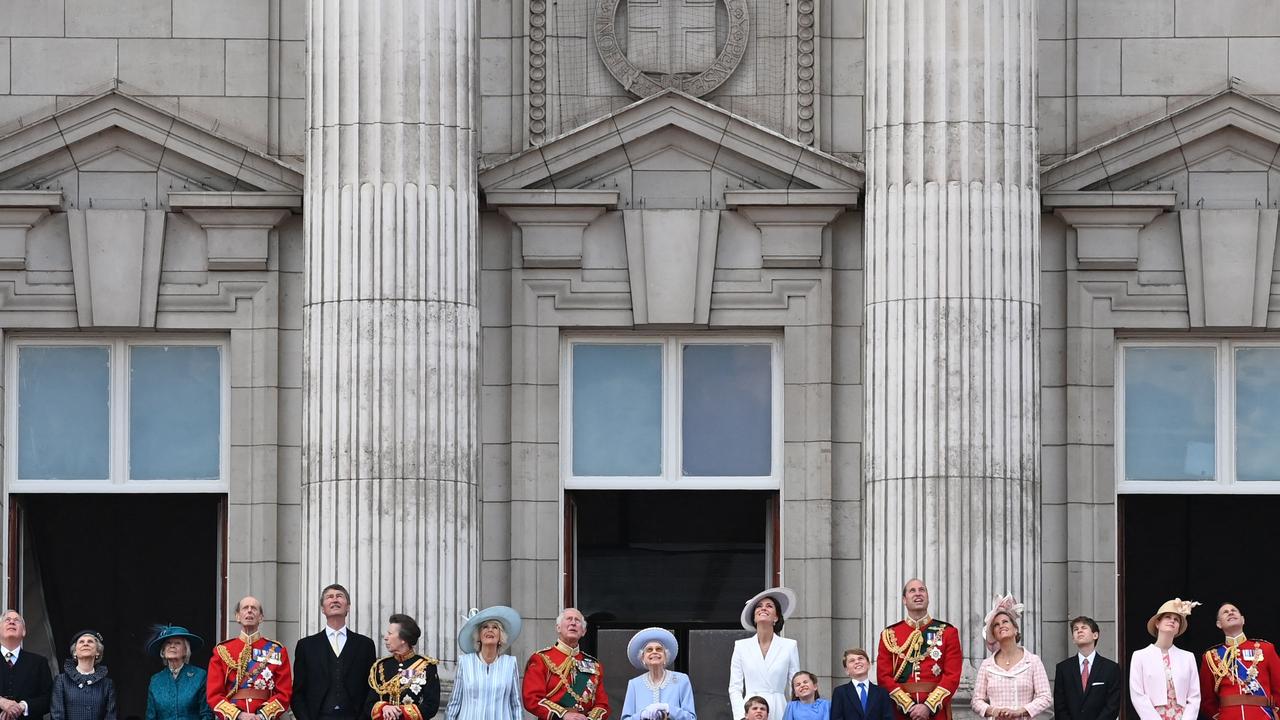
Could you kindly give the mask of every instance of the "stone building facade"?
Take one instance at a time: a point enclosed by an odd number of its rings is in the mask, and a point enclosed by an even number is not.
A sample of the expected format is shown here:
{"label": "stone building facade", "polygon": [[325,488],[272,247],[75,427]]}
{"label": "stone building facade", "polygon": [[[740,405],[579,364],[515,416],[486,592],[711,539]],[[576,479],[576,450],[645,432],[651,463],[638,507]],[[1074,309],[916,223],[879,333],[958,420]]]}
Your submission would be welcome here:
{"label": "stone building facade", "polygon": [[[549,640],[558,608],[577,603],[597,628],[590,641],[622,688],[625,637],[647,624],[675,627],[705,715],[729,717],[722,682],[741,600],[770,583],[790,585],[801,599],[786,631],[829,688],[845,647],[874,644],[878,627],[898,617],[900,583],[916,574],[929,581],[936,613],[961,627],[970,678],[982,656],[979,622],[996,591],[1026,599],[1025,641],[1048,661],[1067,653],[1067,618],[1086,613],[1102,623],[1104,654],[1138,649],[1147,613],[1167,596],[1264,602],[1257,585],[1227,571],[1203,538],[1251,529],[1243,543],[1271,543],[1280,461],[1269,440],[1280,388],[1280,297],[1275,274],[1280,188],[1280,6],[1272,0],[794,0],[225,0],[9,0],[0,4],[0,262],[6,602],[28,615],[31,645],[57,654],[66,634],[88,623],[137,647],[151,622],[185,622],[212,636],[229,632],[232,605],[247,592],[265,601],[269,631],[290,644],[320,624],[315,592],[335,579],[353,589],[353,626],[374,636],[393,610],[423,619],[423,650],[452,662],[460,613],[492,603],[513,604],[528,621],[518,655]],[[169,568],[170,593],[124,593],[155,582],[155,567]],[[1196,643],[1215,633],[1207,620],[1192,628]]]}

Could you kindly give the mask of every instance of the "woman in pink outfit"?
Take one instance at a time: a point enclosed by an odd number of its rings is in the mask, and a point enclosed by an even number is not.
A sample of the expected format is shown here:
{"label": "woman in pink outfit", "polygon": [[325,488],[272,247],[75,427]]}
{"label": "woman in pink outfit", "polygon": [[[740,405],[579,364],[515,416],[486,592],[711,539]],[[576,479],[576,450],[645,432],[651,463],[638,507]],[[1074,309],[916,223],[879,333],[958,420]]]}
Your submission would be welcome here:
{"label": "woman in pink outfit", "polygon": [[1201,697],[1194,654],[1173,646],[1173,640],[1187,630],[1187,616],[1198,603],[1176,598],[1163,604],[1148,623],[1148,631],[1156,639],[1154,643],[1133,653],[1130,664],[1130,698],[1141,720],[1197,720]]}
{"label": "woman in pink outfit", "polygon": [[1052,709],[1052,693],[1045,669],[1040,659],[1020,645],[1021,637],[1018,624],[1024,606],[1011,596],[996,597],[992,608],[985,618],[983,635],[988,648],[993,654],[985,659],[979,668],[970,707],[981,717],[1008,719],[1030,718]]}

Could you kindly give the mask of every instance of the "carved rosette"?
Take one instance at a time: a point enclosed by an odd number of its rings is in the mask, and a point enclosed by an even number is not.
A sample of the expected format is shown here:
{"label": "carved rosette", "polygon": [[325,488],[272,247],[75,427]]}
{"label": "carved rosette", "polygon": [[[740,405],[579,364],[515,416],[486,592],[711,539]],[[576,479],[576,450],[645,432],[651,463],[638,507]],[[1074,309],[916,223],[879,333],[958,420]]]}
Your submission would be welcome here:
{"label": "carved rosette", "polygon": [[697,74],[690,73],[660,74],[646,73],[626,56],[617,37],[616,18],[621,0],[597,0],[594,33],[597,49],[607,69],[627,91],[639,97],[646,97],[670,88],[698,97],[708,94],[725,82],[738,66],[744,56],[750,32],[749,17],[746,0],[724,0],[729,20],[729,30],[725,45],[709,67]]}
{"label": "carved rosette", "polygon": [[530,142],[534,145],[540,144],[545,140],[547,127],[546,114],[546,0],[529,0],[529,40],[528,49],[529,57],[528,80],[529,108],[528,113]]}
{"label": "carved rosette", "polygon": [[815,0],[799,0],[797,7],[797,140],[806,145],[812,145],[815,140],[815,21]]}

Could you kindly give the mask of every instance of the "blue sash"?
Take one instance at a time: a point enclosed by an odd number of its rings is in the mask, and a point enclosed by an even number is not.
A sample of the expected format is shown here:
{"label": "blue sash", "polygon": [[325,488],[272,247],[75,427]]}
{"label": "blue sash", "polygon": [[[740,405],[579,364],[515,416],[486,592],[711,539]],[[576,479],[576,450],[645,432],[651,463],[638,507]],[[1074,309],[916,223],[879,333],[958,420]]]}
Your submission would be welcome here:
{"label": "blue sash", "polygon": [[[1232,671],[1242,692],[1255,696],[1266,698],[1266,693],[1257,680],[1250,677],[1242,657],[1244,651],[1249,648],[1241,648],[1237,646],[1240,655],[1233,664]],[[1229,650],[1228,645],[1224,644],[1214,650],[1218,657],[1219,662],[1225,663]],[[1272,707],[1267,706],[1262,708],[1272,720],[1275,720],[1275,713]],[[1261,650],[1254,648],[1253,653]],[[1254,660],[1255,667],[1258,661]]]}

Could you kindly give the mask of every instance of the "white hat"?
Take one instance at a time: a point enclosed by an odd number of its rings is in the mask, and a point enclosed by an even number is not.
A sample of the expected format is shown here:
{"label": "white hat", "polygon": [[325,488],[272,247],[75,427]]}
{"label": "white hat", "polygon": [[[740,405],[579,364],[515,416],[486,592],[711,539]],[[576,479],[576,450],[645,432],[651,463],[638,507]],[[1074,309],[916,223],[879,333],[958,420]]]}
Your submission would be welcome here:
{"label": "white hat", "polygon": [[755,631],[753,616],[756,605],[763,599],[768,597],[774,600],[778,605],[778,611],[782,619],[788,619],[792,613],[797,601],[795,592],[789,588],[780,586],[764,590],[746,601],[740,617],[741,625],[746,630]]}

